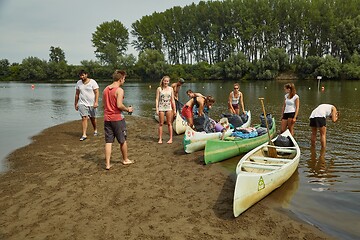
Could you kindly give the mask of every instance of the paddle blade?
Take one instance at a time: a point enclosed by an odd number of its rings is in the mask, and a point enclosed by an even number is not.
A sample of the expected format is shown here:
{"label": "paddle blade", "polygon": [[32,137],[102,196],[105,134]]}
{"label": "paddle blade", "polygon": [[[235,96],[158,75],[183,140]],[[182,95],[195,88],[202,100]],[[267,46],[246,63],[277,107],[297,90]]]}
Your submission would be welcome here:
{"label": "paddle blade", "polygon": [[[276,148],[272,147],[268,147],[268,153],[269,157],[274,158],[278,157],[277,156],[277,153]],[[274,144],[271,140],[269,143],[270,146],[274,146]]]}

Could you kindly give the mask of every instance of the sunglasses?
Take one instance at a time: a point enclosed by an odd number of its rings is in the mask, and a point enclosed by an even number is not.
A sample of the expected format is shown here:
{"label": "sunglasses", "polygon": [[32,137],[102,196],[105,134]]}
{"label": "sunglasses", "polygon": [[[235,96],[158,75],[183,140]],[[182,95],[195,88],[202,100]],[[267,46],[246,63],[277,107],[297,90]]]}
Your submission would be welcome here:
{"label": "sunglasses", "polygon": [[236,87],[233,89],[237,90],[240,89]]}

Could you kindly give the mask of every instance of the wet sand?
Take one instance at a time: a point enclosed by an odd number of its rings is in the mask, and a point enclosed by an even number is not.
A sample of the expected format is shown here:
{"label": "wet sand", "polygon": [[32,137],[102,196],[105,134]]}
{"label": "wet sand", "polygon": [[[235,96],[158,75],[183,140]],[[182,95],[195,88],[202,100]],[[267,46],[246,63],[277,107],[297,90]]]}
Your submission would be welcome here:
{"label": "wet sand", "polygon": [[203,165],[203,151],[185,155],[182,144],[182,135],[174,137],[174,144],[166,144],[168,136],[166,127],[164,127],[164,144],[157,144],[157,123],[152,119],[134,116],[127,116],[129,157],[137,163],[125,166],[120,163],[120,151],[116,142],[113,146],[112,167],[109,171],[105,170],[104,153],[103,118],[98,119],[100,136],[95,137],[89,134],[88,139],[83,142],[78,141],[81,134],[81,121],[75,121],[49,128],[33,138],[33,142],[29,145],[17,150],[8,156],[10,171],[0,175],[0,239],[164,239],[332,239],[315,227],[299,220],[283,209],[272,198],[266,198],[249,209],[237,218],[233,218],[232,207],[233,193],[235,183],[228,172],[215,164]]}

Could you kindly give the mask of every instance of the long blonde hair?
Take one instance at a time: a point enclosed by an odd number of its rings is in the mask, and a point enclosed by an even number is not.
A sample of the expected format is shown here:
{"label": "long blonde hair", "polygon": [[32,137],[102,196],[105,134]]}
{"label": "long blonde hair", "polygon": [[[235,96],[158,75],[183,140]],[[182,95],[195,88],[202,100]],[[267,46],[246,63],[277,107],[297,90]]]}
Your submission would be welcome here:
{"label": "long blonde hair", "polygon": [[161,87],[162,90],[164,87],[163,81],[167,78],[169,79],[169,84],[170,82],[170,77],[166,75],[165,76],[164,75],[160,81],[160,82],[159,86]]}

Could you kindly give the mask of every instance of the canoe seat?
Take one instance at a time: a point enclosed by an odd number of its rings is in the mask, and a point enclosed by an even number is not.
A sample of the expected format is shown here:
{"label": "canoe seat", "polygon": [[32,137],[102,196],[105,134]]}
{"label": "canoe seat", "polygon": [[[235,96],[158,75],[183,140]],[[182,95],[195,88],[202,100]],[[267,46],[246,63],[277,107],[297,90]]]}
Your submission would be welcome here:
{"label": "canoe seat", "polygon": [[283,163],[275,162],[277,163],[260,162],[249,160],[251,161],[247,161],[243,162],[246,163],[258,165],[274,166],[282,166],[286,163],[281,162]]}
{"label": "canoe seat", "polygon": [[267,161],[282,162],[288,162],[292,161],[292,159],[278,158],[267,157],[259,156],[250,156],[250,158],[248,159],[255,161]]}
{"label": "canoe seat", "polygon": [[[286,148],[279,148],[275,147],[276,151],[279,153],[291,153],[289,154],[293,153],[296,153],[296,149],[292,147]],[[264,151],[268,152],[266,151],[268,151],[268,147],[264,147],[263,150]]]}
{"label": "canoe seat", "polygon": [[266,164],[261,165],[259,164],[248,162],[242,164],[242,167],[247,168],[259,169],[266,170],[275,170],[281,167],[283,165],[278,165],[278,166]]}

